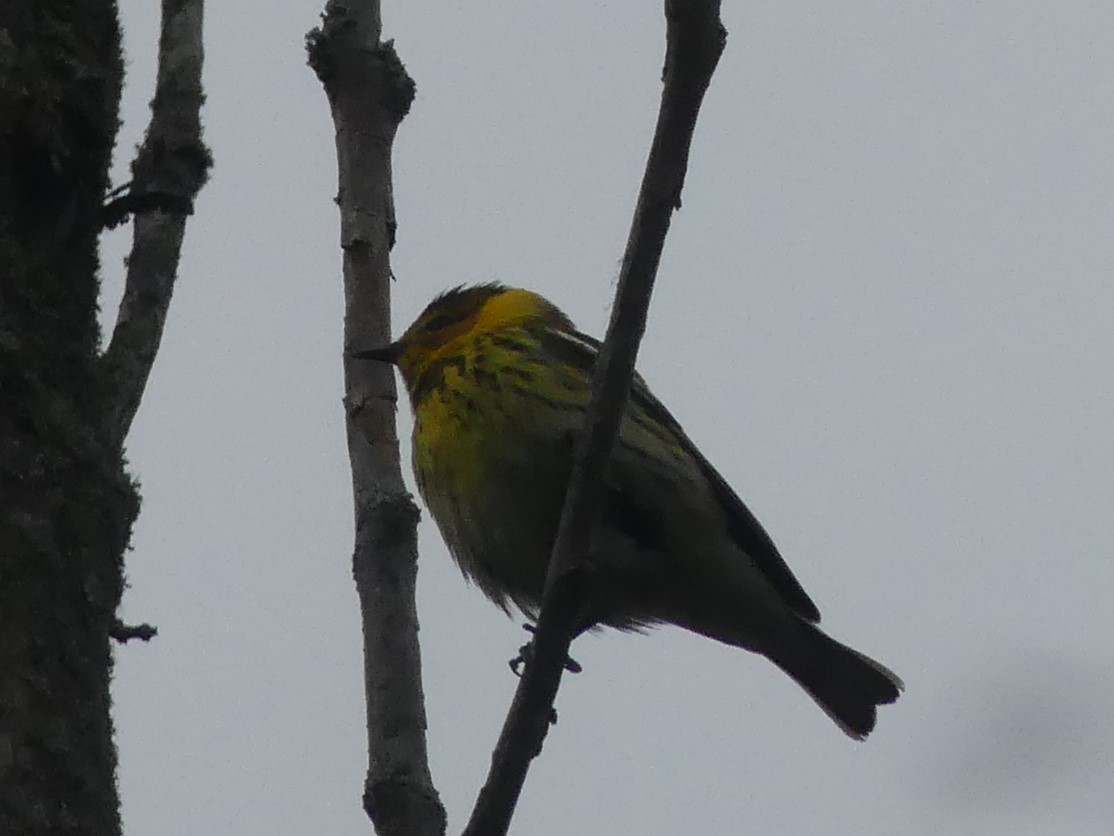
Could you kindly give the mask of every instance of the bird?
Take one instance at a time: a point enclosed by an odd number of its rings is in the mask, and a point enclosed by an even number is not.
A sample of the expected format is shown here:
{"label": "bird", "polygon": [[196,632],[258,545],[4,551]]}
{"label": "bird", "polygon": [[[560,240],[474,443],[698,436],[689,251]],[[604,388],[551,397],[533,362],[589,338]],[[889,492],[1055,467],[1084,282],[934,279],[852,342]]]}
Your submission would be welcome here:
{"label": "bird", "polygon": [[[385,346],[349,352],[353,358],[391,363],[401,372],[413,410],[412,461],[417,487],[459,569],[494,603],[510,614],[511,606],[536,619],[575,452],[590,397],[592,373],[602,343],[578,330],[559,308],[534,291],[492,283],[457,286],[438,295],[396,341]],[[900,678],[880,663],[826,635],[817,625],[821,615],[761,524],[635,372],[605,480],[603,504],[589,559],[591,574],[576,633],[605,626],[631,631],[668,623],[767,658],[788,675],[853,739],[864,740],[875,726],[877,706],[895,702],[904,686]]]}

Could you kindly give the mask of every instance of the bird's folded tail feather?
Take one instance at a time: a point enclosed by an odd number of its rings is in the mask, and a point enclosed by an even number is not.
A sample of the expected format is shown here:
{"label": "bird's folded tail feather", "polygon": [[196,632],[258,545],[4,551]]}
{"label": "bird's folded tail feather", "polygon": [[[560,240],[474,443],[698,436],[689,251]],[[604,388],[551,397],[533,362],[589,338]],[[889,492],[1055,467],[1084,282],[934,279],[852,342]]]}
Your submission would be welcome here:
{"label": "bird's folded tail feather", "polygon": [[767,656],[806,690],[827,714],[851,737],[858,740],[864,739],[875,726],[877,705],[895,702],[904,686],[900,679],[883,665],[833,639],[814,626],[801,621],[775,648],[763,650]]}

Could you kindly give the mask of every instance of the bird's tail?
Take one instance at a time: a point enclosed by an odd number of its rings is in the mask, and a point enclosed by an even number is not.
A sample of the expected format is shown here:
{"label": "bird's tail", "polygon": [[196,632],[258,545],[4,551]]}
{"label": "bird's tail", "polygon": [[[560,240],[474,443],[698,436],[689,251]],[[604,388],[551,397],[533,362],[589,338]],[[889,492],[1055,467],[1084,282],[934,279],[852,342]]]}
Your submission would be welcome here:
{"label": "bird's tail", "polygon": [[773,648],[764,648],[763,652],[808,692],[826,713],[850,736],[858,740],[864,739],[875,726],[877,705],[895,702],[904,686],[895,674],[879,663],[833,639],[814,626],[801,621]]}

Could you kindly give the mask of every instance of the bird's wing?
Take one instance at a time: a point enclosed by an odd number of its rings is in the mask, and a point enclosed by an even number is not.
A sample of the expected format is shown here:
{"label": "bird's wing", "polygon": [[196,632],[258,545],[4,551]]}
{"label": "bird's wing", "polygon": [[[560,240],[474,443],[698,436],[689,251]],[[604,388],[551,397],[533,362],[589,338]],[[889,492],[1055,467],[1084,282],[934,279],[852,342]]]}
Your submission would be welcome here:
{"label": "bird's wing", "polygon": [[[630,404],[636,414],[641,411],[652,423],[644,429],[652,429],[654,423],[675,441],[676,445],[694,464],[706,481],[726,518],[729,536],[763,573],[773,587],[799,616],[811,622],[820,621],[819,610],[800,584],[780,554],[775,544],[754,515],[684,432],[678,422],[661,402],[653,395],[641,377],[635,373],[630,392]],[[554,330],[549,333],[557,336],[548,348],[558,351],[563,359],[591,373],[601,344],[587,335]],[[611,521],[622,526],[624,520],[637,527],[636,540],[647,535],[650,523],[661,525],[621,491],[614,491],[608,498],[608,507],[604,513],[616,518]]]}

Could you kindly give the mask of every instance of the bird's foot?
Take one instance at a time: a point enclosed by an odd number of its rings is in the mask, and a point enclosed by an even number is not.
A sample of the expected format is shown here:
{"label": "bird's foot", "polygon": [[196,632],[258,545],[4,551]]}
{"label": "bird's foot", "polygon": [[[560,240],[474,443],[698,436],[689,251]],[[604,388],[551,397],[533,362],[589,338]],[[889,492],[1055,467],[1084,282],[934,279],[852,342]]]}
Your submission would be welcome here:
{"label": "bird's foot", "polygon": [[[518,655],[509,661],[509,666],[516,676],[521,677],[526,665],[532,660],[534,652],[534,645],[533,639],[519,648]],[[571,657],[566,657],[563,668],[570,673],[575,674],[582,672],[582,666]],[[536,634],[536,625],[527,623],[522,625],[524,630],[532,634]]]}

